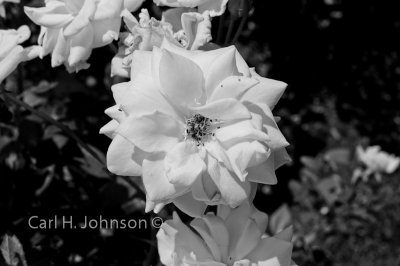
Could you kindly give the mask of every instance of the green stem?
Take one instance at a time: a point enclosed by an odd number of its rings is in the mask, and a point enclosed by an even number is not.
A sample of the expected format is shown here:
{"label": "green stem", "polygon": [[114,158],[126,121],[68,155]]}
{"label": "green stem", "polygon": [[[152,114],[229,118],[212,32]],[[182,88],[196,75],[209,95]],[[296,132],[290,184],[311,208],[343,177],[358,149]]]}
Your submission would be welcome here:
{"label": "green stem", "polygon": [[59,128],[64,132],[70,137],[73,139],[84,149],[98,161],[101,165],[105,165],[105,164],[91,148],[91,147],[84,142],[69,128],[63,124],[55,120],[51,117],[45,113],[39,111],[22,101],[18,99],[9,92],[5,91],[6,90],[1,90],[1,94],[4,98],[25,109],[29,111],[33,114],[37,116],[51,124]]}
{"label": "green stem", "polygon": [[247,11],[245,12],[244,13],[240,22],[240,24],[236,32],[234,37],[231,42],[231,44],[235,44],[240,36],[246,22],[248,17],[248,13]]}
{"label": "green stem", "polygon": [[228,30],[227,34],[225,39],[224,46],[227,46],[231,37],[233,30],[235,22],[235,20],[233,16],[231,14],[230,18]]}

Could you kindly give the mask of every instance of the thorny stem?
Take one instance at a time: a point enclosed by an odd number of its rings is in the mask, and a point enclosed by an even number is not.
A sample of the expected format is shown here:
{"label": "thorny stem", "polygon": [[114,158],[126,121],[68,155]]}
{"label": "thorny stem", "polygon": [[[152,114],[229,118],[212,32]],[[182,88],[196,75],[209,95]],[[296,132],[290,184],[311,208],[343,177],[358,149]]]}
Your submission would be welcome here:
{"label": "thorny stem", "polygon": [[37,110],[32,107],[24,102],[18,99],[9,92],[8,92],[3,89],[0,92],[4,97],[5,98],[10,101],[17,105],[22,107],[37,116],[51,124],[59,128],[63,131],[70,137],[73,139],[84,149],[92,156],[102,165],[105,165],[105,161],[104,163],[100,157],[91,149],[91,147],[84,142],[69,128],[63,124],[55,120],[47,114]]}

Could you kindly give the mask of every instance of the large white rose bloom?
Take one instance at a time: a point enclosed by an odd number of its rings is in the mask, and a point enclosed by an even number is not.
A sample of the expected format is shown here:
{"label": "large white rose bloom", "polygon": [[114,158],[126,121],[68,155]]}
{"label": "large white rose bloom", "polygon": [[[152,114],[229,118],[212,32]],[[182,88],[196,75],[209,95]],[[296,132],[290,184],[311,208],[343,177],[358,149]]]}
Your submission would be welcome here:
{"label": "large white rose bloom", "polygon": [[0,83],[13,71],[15,70],[19,63],[30,60],[37,57],[40,51],[40,47],[36,46],[31,46],[24,49],[20,44],[27,40],[30,36],[30,32],[29,28],[25,24],[16,30],[12,29],[8,30],[0,30]]}
{"label": "large white rose bloom", "polygon": [[116,105],[105,111],[113,120],[101,129],[102,133],[106,134],[113,139],[107,153],[107,165],[109,170],[115,174],[129,176],[142,176],[147,195],[147,211],[154,209],[158,211],[165,204],[171,202],[190,215],[202,215],[207,205],[226,204],[233,208],[248,199],[251,192],[251,183],[276,184],[275,169],[287,161],[288,157],[284,147],[288,144],[275,123],[271,110],[275,105],[286,87],[285,83],[260,77],[249,68],[233,46],[206,52],[200,51],[188,51],[172,44],[165,39],[160,49],[155,47],[152,52],[144,51],[135,51],[133,55],[131,81],[114,85],[112,89]]}
{"label": "large white rose bloom", "polygon": [[78,71],[81,69],[86,69],[90,66],[86,61],[89,57],[93,48],[101,47],[110,43],[114,40],[118,39],[121,22],[121,13],[125,6],[132,8],[138,8],[143,1],[139,0],[70,0],[66,1],[58,0],[46,0],[46,7],[35,8],[25,7],[25,12],[32,21],[38,25],[42,26],[39,38],[39,43],[42,47],[41,57],[51,53],[52,57],[51,63],[53,68],[64,63],[69,71]]}
{"label": "large white rose bloom", "polygon": [[264,234],[267,226],[268,218],[266,214],[260,212],[255,208],[246,203],[235,209],[231,209],[223,206],[219,208],[217,215],[212,214],[208,214],[201,218],[194,219],[190,224],[191,229],[183,223],[175,213],[172,220],[167,220],[161,227],[157,235],[159,253],[161,262],[167,266],[195,265],[220,266],[287,266],[294,265],[291,259],[292,253],[292,228],[290,227],[280,232],[274,236],[268,236]]}

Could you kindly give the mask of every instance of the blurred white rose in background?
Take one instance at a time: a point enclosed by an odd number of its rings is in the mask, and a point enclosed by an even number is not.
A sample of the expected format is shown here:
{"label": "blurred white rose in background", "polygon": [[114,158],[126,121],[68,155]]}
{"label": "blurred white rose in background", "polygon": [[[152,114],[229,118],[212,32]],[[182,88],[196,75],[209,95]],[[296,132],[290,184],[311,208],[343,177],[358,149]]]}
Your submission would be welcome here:
{"label": "blurred white rose in background", "polygon": [[370,175],[374,175],[378,182],[381,180],[381,173],[389,174],[393,173],[399,166],[400,162],[400,158],[381,150],[381,146],[371,146],[364,149],[360,146],[357,146],[356,151],[357,158],[364,164],[366,168],[364,171],[360,169],[356,170],[353,176],[353,182],[355,182],[358,178],[362,177],[365,182]]}
{"label": "blurred white rose in background", "polygon": [[31,46],[24,49],[20,44],[27,40],[30,36],[31,33],[27,25],[23,25],[16,30],[12,29],[6,30],[0,30],[0,83],[13,71],[15,70],[19,63],[30,60],[37,57],[40,51],[40,46]]}

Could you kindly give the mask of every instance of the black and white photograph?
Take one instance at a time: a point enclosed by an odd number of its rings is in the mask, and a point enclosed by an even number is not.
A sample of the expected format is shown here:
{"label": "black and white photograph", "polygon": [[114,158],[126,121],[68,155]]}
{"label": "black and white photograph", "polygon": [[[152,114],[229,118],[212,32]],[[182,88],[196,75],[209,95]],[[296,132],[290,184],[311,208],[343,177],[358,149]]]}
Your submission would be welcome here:
{"label": "black and white photograph", "polygon": [[0,266],[367,266],[400,266],[400,11],[397,1],[295,0],[0,0]]}

